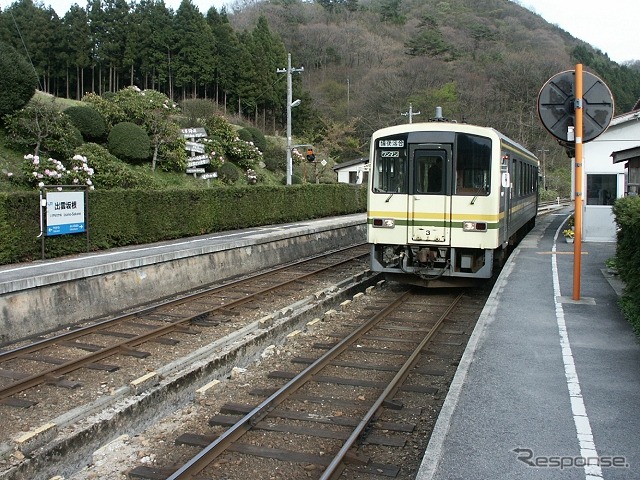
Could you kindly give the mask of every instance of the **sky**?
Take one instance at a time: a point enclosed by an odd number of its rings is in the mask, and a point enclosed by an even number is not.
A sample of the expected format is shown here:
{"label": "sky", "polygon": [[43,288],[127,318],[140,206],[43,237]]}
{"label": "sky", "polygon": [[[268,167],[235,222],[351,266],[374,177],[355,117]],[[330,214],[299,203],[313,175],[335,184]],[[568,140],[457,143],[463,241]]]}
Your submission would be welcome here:
{"label": "sky", "polygon": [[640,13],[640,0],[518,0],[520,5],[538,14],[551,24],[555,24],[575,37],[584,41],[608,55],[611,60],[620,63],[631,60],[640,60],[640,43],[636,38]]}
{"label": "sky", "polygon": [[[635,38],[640,18],[640,0],[560,0],[515,0],[522,6],[538,14],[551,24],[557,25],[575,37],[588,43],[605,53],[614,61],[620,63],[631,60],[640,60],[640,43]],[[82,6],[86,5],[86,0],[41,0],[46,6],[51,5],[61,17],[65,14],[74,2]],[[219,12],[223,5],[230,11],[235,0],[192,0],[203,14],[213,5]],[[164,0],[167,6],[174,9],[178,8],[181,0]],[[0,5],[6,9],[14,0],[0,0]]]}

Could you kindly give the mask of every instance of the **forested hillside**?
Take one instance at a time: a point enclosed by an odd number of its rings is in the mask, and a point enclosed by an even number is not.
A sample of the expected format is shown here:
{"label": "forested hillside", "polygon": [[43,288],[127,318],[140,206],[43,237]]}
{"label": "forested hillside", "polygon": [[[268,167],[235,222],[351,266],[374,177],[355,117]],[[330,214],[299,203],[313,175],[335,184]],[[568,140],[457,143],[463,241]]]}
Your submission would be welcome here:
{"label": "forested hillside", "polygon": [[131,85],[159,90],[178,102],[191,97],[217,99],[222,111],[238,115],[268,133],[282,133],[286,119],[286,76],[276,71],[286,67],[286,55],[290,51],[294,67],[304,67],[304,72],[294,74],[294,98],[302,98],[302,104],[293,110],[293,133],[323,147],[338,162],[366,154],[367,139],[374,129],[406,121],[410,104],[419,122],[432,116],[436,106],[442,106],[447,118],[496,127],[532,150],[550,149],[550,167],[562,160],[563,152],[540,125],[535,107],[539,89],[553,75],[581,63],[609,84],[616,102],[616,114],[630,110],[640,96],[639,62],[621,66],[609,60],[606,56],[510,0],[301,0],[239,1],[230,12],[213,9],[202,13],[188,0],[184,0],[175,12],[159,1],[91,0],[83,7],[74,6],[60,19],[52,9],[28,0],[19,0],[0,12],[0,39],[29,57],[40,79],[40,89],[61,97],[80,98],[87,92],[102,94]]}

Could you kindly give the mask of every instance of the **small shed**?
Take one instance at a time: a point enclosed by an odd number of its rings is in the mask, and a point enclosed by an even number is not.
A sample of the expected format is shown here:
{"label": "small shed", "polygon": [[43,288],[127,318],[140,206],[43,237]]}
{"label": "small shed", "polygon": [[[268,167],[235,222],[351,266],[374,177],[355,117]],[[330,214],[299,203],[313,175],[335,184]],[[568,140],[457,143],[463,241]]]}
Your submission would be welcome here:
{"label": "small shed", "polygon": [[631,196],[637,196],[640,192],[640,147],[635,147],[622,150],[615,151],[611,154],[614,164],[618,163],[625,162],[626,172],[626,195]]}
{"label": "small shed", "polygon": [[369,158],[360,158],[335,165],[333,169],[337,176],[338,183],[360,184],[364,183],[366,184],[368,180]]}

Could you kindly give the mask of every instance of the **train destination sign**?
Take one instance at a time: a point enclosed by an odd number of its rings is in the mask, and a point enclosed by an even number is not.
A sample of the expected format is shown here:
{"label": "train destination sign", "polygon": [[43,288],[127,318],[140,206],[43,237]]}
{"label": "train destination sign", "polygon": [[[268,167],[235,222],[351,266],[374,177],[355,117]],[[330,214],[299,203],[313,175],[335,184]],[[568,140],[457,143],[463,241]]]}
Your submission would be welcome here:
{"label": "train destination sign", "polygon": [[379,147],[384,148],[382,147],[395,148],[400,148],[404,147],[404,140],[396,140],[391,139],[387,140],[379,140]]}
{"label": "train destination sign", "polygon": [[[538,112],[543,125],[554,137],[563,142],[575,142],[569,133],[575,125],[575,70],[570,70],[554,75],[542,88],[538,97]],[[583,119],[583,129],[582,142],[586,143],[594,139],[606,130],[612,118],[614,110],[614,103],[612,95],[607,85],[596,76],[588,72],[583,72],[583,93],[582,97]]]}

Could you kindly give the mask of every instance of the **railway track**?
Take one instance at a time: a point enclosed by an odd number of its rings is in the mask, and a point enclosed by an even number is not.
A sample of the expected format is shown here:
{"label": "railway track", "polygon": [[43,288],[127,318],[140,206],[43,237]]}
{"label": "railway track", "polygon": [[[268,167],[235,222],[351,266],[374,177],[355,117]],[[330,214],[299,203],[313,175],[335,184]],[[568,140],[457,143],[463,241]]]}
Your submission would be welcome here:
{"label": "railway track", "polygon": [[[338,341],[313,343],[310,348],[324,352],[317,357],[296,356],[292,360],[293,370],[269,372],[266,385],[250,389],[249,396],[265,398],[257,403],[231,401],[220,405],[219,412],[195,422],[193,429],[175,438],[176,449],[162,453],[162,459],[174,461],[175,465],[138,465],[127,474],[130,479],[257,478],[359,478],[398,477],[406,462],[402,459],[408,444],[428,440],[416,426],[422,415],[431,415],[424,403],[443,397],[447,390],[440,391],[445,370],[452,376],[465,344],[464,337],[471,332],[484,301],[475,294],[452,292],[437,293],[404,289],[400,292],[387,290],[379,295],[358,314],[352,314],[343,324],[344,332],[328,332],[327,337]],[[178,457],[191,450],[197,450],[193,456],[185,460]],[[389,455],[390,450],[398,450],[398,456]],[[268,474],[275,468],[279,475]],[[451,355],[451,346],[458,351]],[[413,434],[421,438],[411,440]]]}
{"label": "railway track", "polygon": [[[315,291],[314,298],[330,297],[337,283],[355,283],[369,276],[367,265],[368,253],[366,246],[357,246],[284,266],[227,284],[206,289],[187,296],[117,317],[55,334],[47,338],[0,352],[0,418],[5,426],[5,440],[12,439],[15,443],[0,443],[0,454],[4,457],[18,449],[18,461],[42,447],[42,442],[50,440],[51,435],[28,435],[44,424],[55,433],[81,419],[82,414],[69,414],[92,402],[102,409],[111,401],[122,400],[122,389],[137,396],[166,377],[171,370],[190,362],[181,360],[209,345],[223,350],[223,339],[230,337],[233,341],[257,329],[267,329],[295,303],[308,300],[310,291]],[[94,412],[96,408],[84,409],[85,416]],[[64,417],[67,424],[51,420]]]}
{"label": "railway track", "polygon": [[[148,342],[154,342],[164,345],[174,345],[179,342],[170,335],[181,334],[194,335],[199,334],[192,327],[217,327],[231,316],[237,315],[240,308],[262,300],[268,295],[276,293],[285,296],[300,290],[300,282],[353,261],[354,248],[339,254],[327,255],[270,271],[253,277],[210,289],[159,305],[94,324],[0,353],[0,376],[14,381],[0,387],[0,402],[9,406],[30,407],[38,402],[15,398],[16,394],[42,384],[49,383],[65,388],[76,388],[76,384],[61,377],[82,367],[110,372],[117,370],[119,366],[97,363],[107,358],[121,355],[145,358],[150,354],[136,348]],[[76,357],[69,359],[52,356],[47,352],[62,348]],[[357,258],[365,258],[367,253],[359,252]],[[86,341],[98,337],[103,341],[96,342]],[[47,366],[39,369],[38,364]],[[10,366],[11,362],[19,365]]]}

